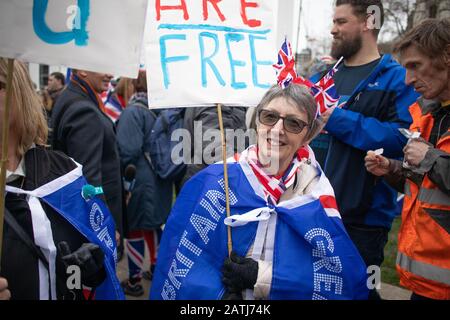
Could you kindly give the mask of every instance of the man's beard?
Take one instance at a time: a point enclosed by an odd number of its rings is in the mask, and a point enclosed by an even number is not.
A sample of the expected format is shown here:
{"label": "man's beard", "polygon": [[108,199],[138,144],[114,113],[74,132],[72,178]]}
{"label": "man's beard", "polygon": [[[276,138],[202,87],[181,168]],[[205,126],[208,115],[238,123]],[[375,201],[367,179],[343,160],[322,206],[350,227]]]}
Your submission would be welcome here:
{"label": "man's beard", "polygon": [[359,35],[355,37],[355,38],[347,40],[339,40],[338,39],[339,43],[333,43],[331,51],[331,56],[335,59],[339,59],[340,57],[344,57],[344,59],[348,59],[358,53],[358,52],[362,47],[362,37]]}

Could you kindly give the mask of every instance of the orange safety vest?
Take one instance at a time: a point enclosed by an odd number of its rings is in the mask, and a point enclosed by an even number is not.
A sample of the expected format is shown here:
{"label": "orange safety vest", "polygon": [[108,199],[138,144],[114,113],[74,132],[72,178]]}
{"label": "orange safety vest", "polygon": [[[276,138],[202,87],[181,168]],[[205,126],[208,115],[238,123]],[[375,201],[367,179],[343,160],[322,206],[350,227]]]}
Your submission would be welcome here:
{"label": "orange safety vest", "polygon": [[[397,270],[400,276],[400,284],[419,295],[434,299],[445,300],[450,300],[450,196],[439,189],[429,178],[426,173],[422,183],[419,187],[412,181],[407,179],[405,185],[405,194],[402,215],[402,223],[398,238]],[[420,130],[422,138],[428,141],[430,137],[434,122],[431,113],[423,114],[419,103],[416,103],[409,108],[413,119],[410,129],[416,131]],[[450,129],[437,141],[436,148],[450,154]]]}

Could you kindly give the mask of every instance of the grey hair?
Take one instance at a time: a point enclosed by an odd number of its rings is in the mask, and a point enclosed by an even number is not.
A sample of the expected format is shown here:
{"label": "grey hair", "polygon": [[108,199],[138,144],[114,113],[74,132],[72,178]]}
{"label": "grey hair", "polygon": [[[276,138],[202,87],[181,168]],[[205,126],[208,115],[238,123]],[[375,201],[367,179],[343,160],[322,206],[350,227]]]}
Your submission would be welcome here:
{"label": "grey hair", "polygon": [[317,104],[308,87],[291,83],[284,89],[276,85],[273,86],[268,90],[259,103],[256,108],[256,121],[259,122],[258,117],[260,111],[268,105],[272,101],[277,98],[282,97],[289,101],[301,112],[306,112],[308,119],[308,132],[305,138],[308,143],[319,134],[323,126],[323,120],[316,118],[317,108]]}

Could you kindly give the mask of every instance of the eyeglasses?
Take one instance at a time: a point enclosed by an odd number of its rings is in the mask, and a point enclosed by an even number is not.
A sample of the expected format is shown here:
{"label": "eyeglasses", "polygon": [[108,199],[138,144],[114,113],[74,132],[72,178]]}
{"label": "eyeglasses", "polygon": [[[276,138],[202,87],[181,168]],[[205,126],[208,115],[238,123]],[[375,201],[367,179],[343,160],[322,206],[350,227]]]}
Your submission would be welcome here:
{"label": "eyeglasses", "polygon": [[307,123],[293,116],[282,117],[278,112],[269,110],[260,110],[258,116],[260,123],[269,126],[274,126],[278,122],[280,118],[283,119],[283,126],[286,131],[296,134],[301,133],[304,127],[309,127]]}

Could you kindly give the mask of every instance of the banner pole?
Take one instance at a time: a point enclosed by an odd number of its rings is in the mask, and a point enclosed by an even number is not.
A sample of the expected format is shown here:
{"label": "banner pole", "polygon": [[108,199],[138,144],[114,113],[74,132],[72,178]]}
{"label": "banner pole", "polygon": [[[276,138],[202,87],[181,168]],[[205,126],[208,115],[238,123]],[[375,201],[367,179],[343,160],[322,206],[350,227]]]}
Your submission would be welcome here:
{"label": "banner pole", "polygon": [[0,269],[1,267],[2,250],[3,240],[4,210],[5,208],[5,195],[6,173],[8,158],[8,144],[9,122],[11,100],[12,90],[12,83],[14,67],[14,59],[8,59],[7,77],[6,90],[6,94],[5,105],[3,113],[2,140],[0,166]]}
{"label": "banner pole", "polygon": [[[227,164],[227,159],[226,144],[225,133],[223,125],[222,111],[221,104],[217,104],[218,118],[219,122],[219,126],[221,134],[222,150],[224,173],[225,196],[226,198],[226,216],[230,218],[230,212],[229,189],[228,177]],[[228,252],[229,256],[231,255],[232,247],[231,227],[227,225]]]}

